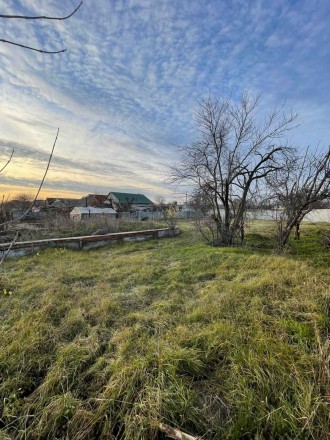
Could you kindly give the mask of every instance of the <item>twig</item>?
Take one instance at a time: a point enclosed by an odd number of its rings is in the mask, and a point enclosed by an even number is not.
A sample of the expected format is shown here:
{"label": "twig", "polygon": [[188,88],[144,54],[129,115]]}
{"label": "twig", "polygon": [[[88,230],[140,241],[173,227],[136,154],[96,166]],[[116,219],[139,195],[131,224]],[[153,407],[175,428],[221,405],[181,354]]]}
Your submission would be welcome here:
{"label": "twig", "polygon": [[83,3],[83,1],[80,2],[80,3],[72,13],[66,16],[62,17],[39,16],[34,16],[14,15],[6,15],[0,14],[0,18],[13,19],[17,19],[36,20],[44,19],[49,20],[65,20],[69,18],[76,13]]}
{"label": "twig", "polygon": [[200,440],[200,437],[195,437],[181,431],[179,429],[173,428],[165,424],[161,423],[159,425],[159,429],[163,432],[164,432],[167,437],[176,440]]}
{"label": "twig", "polygon": [[0,173],[5,169],[10,162],[14,154],[14,149],[13,149],[9,158],[6,164],[1,168]]}
{"label": "twig", "polygon": [[[0,14],[0,18],[9,19],[14,19],[37,20],[65,20],[71,17],[76,13],[83,3],[82,0],[79,5],[69,15],[62,17],[40,16],[36,16],[14,15],[10,15]],[[41,53],[48,54],[57,54],[62,53],[66,51],[66,49],[62,49],[57,51],[52,51],[41,49],[14,42],[10,40],[0,39],[0,42],[9,44],[23,48]]]}
{"label": "twig", "polygon": [[18,232],[16,232],[16,234],[9,247],[4,254],[0,262],[0,266],[2,265],[6,258],[13,246],[16,242],[18,238]]}
{"label": "twig", "polygon": [[13,42],[8,40],[0,39],[0,43],[1,42],[14,45],[20,47],[34,51],[42,53],[51,54],[56,54],[65,52],[68,49],[64,49],[57,51],[49,51],[41,49],[39,49],[28,46]]}
{"label": "twig", "polygon": [[13,220],[8,221],[0,224],[0,226],[1,226],[17,222],[19,221],[27,215],[34,205],[38,197],[46,177],[52,158],[55,147],[57,140],[59,132],[59,128],[58,127],[56,136],[53,145],[44,174],[39,186],[38,190],[33,200],[27,210],[19,217]]}

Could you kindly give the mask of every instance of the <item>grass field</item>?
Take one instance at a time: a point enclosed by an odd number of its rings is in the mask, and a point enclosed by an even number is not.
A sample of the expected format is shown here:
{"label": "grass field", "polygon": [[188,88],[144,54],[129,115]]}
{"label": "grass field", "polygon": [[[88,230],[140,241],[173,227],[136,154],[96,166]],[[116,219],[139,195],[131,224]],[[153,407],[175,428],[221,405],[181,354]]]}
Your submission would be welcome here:
{"label": "grass field", "polygon": [[182,234],[176,238],[119,245],[115,247],[85,252],[56,249],[4,263],[0,296],[0,439],[113,439],[138,440],[165,439],[157,426],[162,422],[204,439],[328,439],[330,422],[329,343],[327,339],[330,326],[329,251],[320,245],[320,238],[314,226],[303,225],[301,243],[292,243],[291,252],[283,256],[274,255],[271,248],[271,223],[251,224],[245,248],[212,248],[202,243],[188,224],[181,223]]}

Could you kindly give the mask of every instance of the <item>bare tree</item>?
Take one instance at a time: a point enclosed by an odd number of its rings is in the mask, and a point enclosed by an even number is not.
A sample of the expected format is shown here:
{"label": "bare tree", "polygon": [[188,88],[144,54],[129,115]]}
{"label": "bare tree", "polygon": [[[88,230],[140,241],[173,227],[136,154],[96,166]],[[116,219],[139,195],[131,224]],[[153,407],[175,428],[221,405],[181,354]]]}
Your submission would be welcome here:
{"label": "bare tree", "polygon": [[292,128],[297,115],[292,113],[287,116],[283,113],[282,108],[274,110],[262,120],[258,116],[259,96],[255,97],[243,95],[238,105],[228,100],[210,97],[200,102],[195,118],[199,136],[197,141],[191,145],[180,147],[181,155],[180,162],[172,166],[170,173],[172,182],[177,184],[188,183],[208,197],[211,204],[211,216],[213,232],[212,245],[232,245],[241,241],[244,236],[244,220],[249,200],[256,192],[260,192],[260,186],[268,175],[282,168],[283,155],[287,148],[284,136],[287,131]]}
{"label": "bare tree", "polygon": [[34,197],[32,194],[25,192],[21,192],[23,193],[18,194],[12,202],[17,210],[18,210],[22,213],[26,211],[29,207]]}
{"label": "bare tree", "polygon": [[[49,16],[41,15],[37,16],[15,15],[10,15],[0,14],[0,19],[12,19],[35,20],[43,20],[62,21],[67,19],[73,16],[78,10],[81,6],[83,2],[81,1],[79,5],[68,15],[64,16]],[[56,51],[52,51],[41,49],[15,42],[10,40],[0,39],[0,42],[17,46],[26,49],[34,51],[41,53],[50,54],[56,54],[65,52],[68,49],[63,49]]]}
{"label": "bare tree", "polygon": [[296,151],[288,157],[287,156],[285,167],[277,171],[267,178],[268,184],[279,208],[277,219],[277,242],[279,251],[283,250],[287,244],[292,230],[295,230],[295,238],[299,240],[300,236],[300,226],[301,222],[310,211],[318,206],[321,202],[330,198],[330,146],[327,150],[312,153],[308,148],[303,156]]}

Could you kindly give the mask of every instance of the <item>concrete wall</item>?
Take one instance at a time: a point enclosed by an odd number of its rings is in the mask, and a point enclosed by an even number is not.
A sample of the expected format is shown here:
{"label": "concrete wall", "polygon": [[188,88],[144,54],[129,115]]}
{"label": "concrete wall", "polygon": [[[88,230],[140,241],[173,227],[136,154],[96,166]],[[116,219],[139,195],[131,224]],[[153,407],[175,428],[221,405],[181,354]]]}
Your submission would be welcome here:
{"label": "concrete wall", "polygon": [[[100,235],[77,237],[62,238],[41,240],[21,242],[16,242],[12,247],[7,256],[7,258],[14,257],[18,257],[30,254],[46,248],[53,247],[65,248],[81,250],[86,250],[101,247],[110,246],[114,243],[132,241],[140,241],[150,239],[155,239],[168,237],[172,237],[180,233],[178,228],[174,232],[168,228],[150,230],[116,233],[104,235]],[[0,244],[0,260],[10,246],[10,242],[4,244]]]}
{"label": "concrete wall", "polygon": [[[275,211],[277,210],[256,210],[252,211],[248,211],[247,215],[248,219],[265,220],[274,220],[281,214],[282,210]],[[303,221],[310,222],[323,222],[330,223],[330,209],[315,209],[308,214],[304,217]]]}

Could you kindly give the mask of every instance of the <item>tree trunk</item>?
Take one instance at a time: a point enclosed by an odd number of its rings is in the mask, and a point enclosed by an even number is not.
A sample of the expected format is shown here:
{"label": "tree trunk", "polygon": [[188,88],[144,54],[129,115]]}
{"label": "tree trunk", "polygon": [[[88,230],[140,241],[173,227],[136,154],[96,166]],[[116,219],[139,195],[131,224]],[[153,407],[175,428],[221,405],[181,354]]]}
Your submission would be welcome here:
{"label": "tree trunk", "polygon": [[279,253],[283,253],[285,249],[289,239],[291,231],[293,226],[290,225],[283,228],[283,224],[278,227],[277,242],[277,250]]}
{"label": "tree trunk", "polygon": [[295,225],[295,240],[300,240],[300,222],[297,222]]}
{"label": "tree trunk", "polygon": [[225,223],[218,222],[217,225],[217,236],[215,240],[214,241],[214,246],[231,246],[235,244],[236,233],[235,232],[230,224],[228,225]]}
{"label": "tree trunk", "polygon": [[244,221],[242,221],[240,227],[240,238],[242,243],[244,242],[245,236],[245,228]]}

